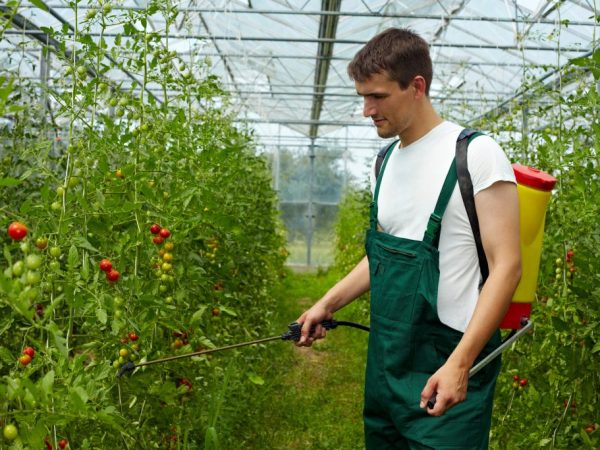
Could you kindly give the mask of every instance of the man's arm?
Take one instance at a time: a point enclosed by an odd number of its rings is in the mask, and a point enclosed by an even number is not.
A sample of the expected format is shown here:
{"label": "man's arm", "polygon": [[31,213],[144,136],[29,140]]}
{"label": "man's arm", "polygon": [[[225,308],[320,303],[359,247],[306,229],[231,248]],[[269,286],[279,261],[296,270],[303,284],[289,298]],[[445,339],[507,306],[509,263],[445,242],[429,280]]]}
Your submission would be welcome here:
{"label": "man's arm", "polygon": [[430,415],[440,416],[448,409],[466,398],[469,372],[476,358],[498,327],[506,313],[520,278],[521,272],[518,195],[515,184],[501,181],[495,183],[490,187],[479,192],[474,198],[479,222],[482,241],[489,267],[489,276],[480,293],[474,313],[459,344],[443,366],[429,379],[421,394],[421,407],[425,409],[428,399],[437,392],[435,407],[427,410]]}
{"label": "man's arm", "polygon": [[302,331],[302,335],[297,345],[302,346],[310,346],[315,339],[319,339],[325,337],[326,330],[321,326],[317,325],[314,334],[309,337],[309,329],[315,324],[320,324],[324,320],[332,319],[333,313],[349,303],[364,293],[369,289],[370,285],[369,264],[366,255],[344,278],[337,283],[315,304],[298,318],[296,322],[303,323]]}

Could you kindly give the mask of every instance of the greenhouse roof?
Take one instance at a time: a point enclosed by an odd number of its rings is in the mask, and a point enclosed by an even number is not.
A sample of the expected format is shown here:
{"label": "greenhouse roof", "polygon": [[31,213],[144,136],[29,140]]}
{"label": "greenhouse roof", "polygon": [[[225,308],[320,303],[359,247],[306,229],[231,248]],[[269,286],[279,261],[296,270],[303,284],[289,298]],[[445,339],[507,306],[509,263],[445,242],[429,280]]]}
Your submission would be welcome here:
{"label": "greenhouse roof", "polygon": [[[344,0],[223,0],[217,1],[190,0],[173,2],[180,14],[167,34],[164,17],[155,13],[147,25],[162,37],[168,48],[192,66],[199,61],[209,60],[210,71],[221,79],[241,122],[248,122],[266,146],[287,140],[351,139],[356,147],[372,150],[382,145],[369,121],[362,116],[362,102],[346,72],[347,64],[362,45],[378,32],[389,27],[409,27],[430,41],[434,67],[434,79],[430,94],[435,107],[447,118],[468,124],[519,95],[524,77],[552,82],[557,69],[571,59],[592,53],[597,25],[594,3],[588,0],[549,1],[535,0],[440,1]],[[65,0],[41,1],[23,2],[10,30],[5,31],[0,58],[2,66],[19,65],[22,76],[39,77],[36,60],[39,56],[34,47],[17,45],[25,40],[49,42],[46,31],[75,25],[75,11]],[[115,37],[128,38],[124,27],[128,12],[146,8],[149,2],[138,0],[112,2],[112,14],[123,17],[104,31],[104,37],[114,43]],[[140,76],[114,67],[109,76],[128,84]],[[31,65],[24,64],[7,51],[11,46],[31,60]],[[83,2],[78,7],[81,11],[98,7],[98,2]],[[99,25],[90,26],[89,34],[93,39],[100,35]],[[146,86],[158,100],[165,93]],[[49,76],[61,77],[60,67],[54,67]]]}

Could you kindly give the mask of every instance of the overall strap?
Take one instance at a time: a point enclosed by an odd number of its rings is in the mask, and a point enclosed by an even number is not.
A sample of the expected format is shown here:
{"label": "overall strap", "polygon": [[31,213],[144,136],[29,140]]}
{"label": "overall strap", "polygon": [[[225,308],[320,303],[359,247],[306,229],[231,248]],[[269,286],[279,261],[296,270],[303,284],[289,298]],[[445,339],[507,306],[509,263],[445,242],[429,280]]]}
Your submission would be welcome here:
{"label": "overall strap", "polygon": [[467,163],[467,153],[468,145],[472,139],[482,134],[469,128],[462,130],[457,140],[455,160],[456,158],[456,167],[459,186],[461,194],[472,230],[477,251],[481,275],[480,289],[486,280],[489,274],[489,270],[485,253],[481,239],[479,224],[475,206],[472,182]]}
{"label": "overall strap", "polygon": [[456,161],[457,160],[453,159],[445,179],[433,212],[428,221],[423,241],[437,247],[439,243],[439,239],[440,235],[442,218],[451,196],[457,182]]}
{"label": "overall strap", "polygon": [[378,178],[381,168],[384,159],[387,154],[399,141],[399,139],[395,140],[391,144],[384,147],[378,152],[376,161],[375,166],[375,178]]}
{"label": "overall strap", "polygon": [[385,147],[378,153],[376,163],[375,171],[376,179],[376,183],[373,196],[373,199],[370,206],[370,226],[372,230],[377,230],[378,204],[378,197],[384,170],[391,153],[392,148],[398,143],[398,139],[389,145]]}

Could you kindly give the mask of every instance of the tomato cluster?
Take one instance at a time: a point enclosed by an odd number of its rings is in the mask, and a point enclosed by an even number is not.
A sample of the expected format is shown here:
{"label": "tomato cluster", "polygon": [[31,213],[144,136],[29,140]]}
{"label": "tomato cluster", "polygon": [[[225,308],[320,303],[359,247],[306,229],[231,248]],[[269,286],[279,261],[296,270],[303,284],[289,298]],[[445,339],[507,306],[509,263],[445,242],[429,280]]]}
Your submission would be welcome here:
{"label": "tomato cluster", "polygon": [[153,223],[150,228],[150,232],[155,236],[152,239],[154,244],[159,245],[163,243],[165,239],[169,238],[172,234],[168,228],[161,228],[159,224]]}
{"label": "tomato cluster", "polygon": [[[58,448],[62,449],[66,449],[69,445],[69,441],[67,439],[63,438],[59,440],[58,444]],[[53,447],[48,437],[46,437],[44,441],[45,447],[46,445],[46,450],[53,450]]]}
{"label": "tomato cluster", "polygon": [[516,374],[512,376],[513,382],[513,388],[516,389],[523,389],[527,386],[528,382],[529,381],[525,378],[521,378],[517,375]]}
{"label": "tomato cluster", "polygon": [[[48,247],[48,238],[44,237],[38,237],[34,242],[34,247],[27,237],[29,231],[26,225],[20,222],[12,222],[8,227],[7,232],[10,238],[15,242],[19,242],[18,248],[22,256],[14,260],[13,264],[5,269],[4,274],[7,277],[13,279],[14,285],[20,292],[19,298],[23,301],[29,303],[34,302],[43,292],[47,292],[49,287],[48,283],[42,283],[42,271],[44,263],[44,259],[40,253]],[[52,263],[47,266],[52,270],[56,269]],[[50,279],[51,275],[46,277]]]}
{"label": "tomato cluster", "polygon": [[[155,223],[150,226],[150,232],[154,235],[153,242],[156,245],[160,245],[164,243],[163,247],[158,250],[158,255],[152,261],[152,268],[153,266],[155,276],[159,281],[158,289],[161,294],[166,294],[169,289],[169,285],[173,284],[175,280],[173,273],[173,268],[174,255],[173,253],[174,245],[172,241],[166,242],[164,241],[172,235],[168,228],[163,228]],[[167,295],[165,299],[165,303],[172,303],[174,298],[170,295]]]}
{"label": "tomato cluster", "polygon": [[100,270],[106,272],[106,278],[109,283],[114,283],[118,281],[120,277],[120,272],[113,268],[111,261],[107,259],[102,259],[99,265]]}
{"label": "tomato cluster", "polygon": [[118,370],[122,365],[129,361],[133,362],[139,359],[140,355],[140,346],[138,342],[139,337],[135,331],[130,331],[124,336],[120,339],[121,346],[117,352],[118,358],[113,361],[113,367]]}
{"label": "tomato cluster", "polygon": [[34,357],[36,352],[35,351],[32,347],[28,346],[23,350],[22,354],[19,358],[19,362],[22,366],[26,366],[30,364],[32,361]]}

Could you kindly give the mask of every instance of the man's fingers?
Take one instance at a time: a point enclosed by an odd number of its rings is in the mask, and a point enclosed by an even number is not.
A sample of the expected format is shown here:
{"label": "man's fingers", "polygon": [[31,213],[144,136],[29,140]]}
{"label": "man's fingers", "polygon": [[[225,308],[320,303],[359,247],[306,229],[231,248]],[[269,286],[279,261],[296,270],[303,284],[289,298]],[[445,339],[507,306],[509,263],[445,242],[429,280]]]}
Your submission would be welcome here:
{"label": "man's fingers", "polygon": [[420,406],[422,408],[426,408],[428,403],[433,397],[436,393],[437,382],[431,377],[427,382],[424,388],[421,393]]}

